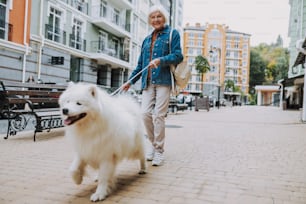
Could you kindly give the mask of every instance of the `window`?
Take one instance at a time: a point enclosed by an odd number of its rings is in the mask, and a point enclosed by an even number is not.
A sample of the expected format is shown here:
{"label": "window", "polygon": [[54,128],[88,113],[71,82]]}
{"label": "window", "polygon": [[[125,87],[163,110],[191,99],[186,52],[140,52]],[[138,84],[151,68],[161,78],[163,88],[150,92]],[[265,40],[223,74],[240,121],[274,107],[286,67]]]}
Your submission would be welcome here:
{"label": "window", "polygon": [[76,82],[80,81],[81,71],[81,65],[83,60],[80,58],[72,56],[70,60],[70,80],[74,82]]}
{"label": "window", "polygon": [[226,57],[230,57],[230,51],[226,51]]}
{"label": "window", "polygon": [[234,53],[234,57],[237,58],[239,57],[239,55],[238,51],[235,51]]}
{"label": "window", "polygon": [[73,20],[73,25],[71,39],[71,47],[81,50],[82,48],[82,22],[76,19]]}
{"label": "window", "polygon": [[234,60],[234,66],[237,67],[238,65],[238,60]]}
{"label": "window", "polygon": [[117,25],[119,25],[120,21],[120,16],[119,18],[120,14],[119,10],[115,9],[113,11],[112,22],[116,24]]}
{"label": "window", "polygon": [[140,21],[140,29],[138,31],[139,33],[138,38],[140,39],[144,39],[147,34],[147,23],[145,21],[141,20]]}
{"label": "window", "polygon": [[6,0],[0,0],[0,39],[5,39],[6,35],[5,37],[6,31]]}
{"label": "window", "polygon": [[133,17],[132,30],[132,34],[135,40],[136,38],[137,40],[138,23],[138,15],[137,17],[134,13]]}
{"label": "window", "polygon": [[194,46],[194,40],[191,40],[187,43],[191,46]]}
{"label": "window", "polygon": [[86,11],[85,10],[85,2],[82,0],[76,0],[75,3],[75,5],[76,9],[82,12]]}
{"label": "window", "polygon": [[108,54],[112,56],[118,57],[119,51],[119,40],[115,38],[113,38],[109,41],[109,45],[108,49],[109,53]]}
{"label": "window", "polygon": [[59,10],[53,7],[50,7],[49,17],[48,22],[48,24],[46,28],[47,32],[47,37],[48,39],[56,42],[60,42],[61,36],[60,32],[60,28],[62,12]]}
{"label": "window", "polygon": [[100,17],[102,17],[106,18],[107,14],[107,2],[103,0],[101,0],[100,5]]}
{"label": "window", "polygon": [[197,55],[202,55],[202,50],[201,49],[197,49]]}
{"label": "window", "polygon": [[107,38],[107,33],[106,33],[102,31],[100,31],[99,36],[99,40],[98,51],[102,51],[106,50],[107,44],[107,40],[108,36]]}
{"label": "window", "polygon": [[188,64],[193,64],[194,63],[194,59],[195,58],[191,57],[189,58],[188,59]]}
{"label": "window", "polygon": [[211,65],[210,72],[214,73],[212,72],[216,72],[216,68],[214,65],[212,67]]}
{"label": "window", "polygon": [[239,48],[239,44],[240,43],[236,42],[235,41],[234,48],[238,49]]}

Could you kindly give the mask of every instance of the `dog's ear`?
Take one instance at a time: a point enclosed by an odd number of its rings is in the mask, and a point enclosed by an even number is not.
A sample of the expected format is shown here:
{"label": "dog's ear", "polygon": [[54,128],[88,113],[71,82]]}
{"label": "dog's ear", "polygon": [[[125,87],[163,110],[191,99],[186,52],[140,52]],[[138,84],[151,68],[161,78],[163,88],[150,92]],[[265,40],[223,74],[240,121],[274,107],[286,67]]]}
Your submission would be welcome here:
{"label": "dog's ear", "polygon": [[97,87],[95,86],[90,86],[89,90],[91,95],[95,98],[96,98],[97,94]]}

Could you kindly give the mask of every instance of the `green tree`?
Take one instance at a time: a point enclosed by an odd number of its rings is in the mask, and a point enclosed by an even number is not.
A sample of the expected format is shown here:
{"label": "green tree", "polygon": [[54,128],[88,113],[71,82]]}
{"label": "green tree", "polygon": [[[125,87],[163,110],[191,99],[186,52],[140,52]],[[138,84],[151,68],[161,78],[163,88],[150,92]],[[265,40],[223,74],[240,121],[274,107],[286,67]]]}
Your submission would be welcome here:
{"label": "green tree", "polygon": [[262,85],[265,81],[265,70],[267,66],[267,63],[256,49],[251,49],[250,56],[250,78],[249,83],[250,89],[248,89],[252,92],[253,91],[256,85]]}
{"label": "green tree", "polygon": [[225,83],[225,87],[224,87],[226,92],[235,92],[236,90],[237,89],[233,80],[226,80]]}
{"label": "green tree", "polygon": [[[252,47],[251,51],[253,51],[260,55],[262,59],[266,64],[266,68],[262,71],[266,74],[265,75],[264,81],[259,84],[273,84],[277,83],[277,81],[286,77],[287,77],[287,74],[289,66],[289,52],[287,48],[282,48],[279,44],[280,39],[279,38],[276,44],[267,45],[269,44],[262,43],[258,46],[254,47]],[[252,67],[252,54],[251,57],[251,64],[250,64]],[[251,77],[250,75],[250,79],[251,81]]]}
{"label": "green tree", "polygon": [[[201,81],[202,83],[203,81],[203,74],[208,73],[206,72],[210,71],[210,66],[209,62],[206,57],[202,56],[203,55],[198,55],[197,57],[196,55],[195,62],[195,68],[200,75]],[[202,90],[203,92],[203,88],[204,88],[202,84]]]}

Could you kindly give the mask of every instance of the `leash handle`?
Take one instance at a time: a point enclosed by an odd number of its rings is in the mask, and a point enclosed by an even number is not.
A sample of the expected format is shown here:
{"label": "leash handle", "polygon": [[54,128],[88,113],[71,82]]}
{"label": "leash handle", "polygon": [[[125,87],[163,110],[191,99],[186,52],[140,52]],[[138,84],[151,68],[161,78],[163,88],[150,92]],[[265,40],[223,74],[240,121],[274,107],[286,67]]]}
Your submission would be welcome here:
{"label": "leash handle", "polygon": [[[140,74],[144,71],[149,68],[150,64],[148,65],[139,72],[133,77],[126,82],[130,82],[134,79]],[[126,83],[123,84],[117,89],[112,93],[111,92],[111,96],[118,94],[116,93],[121,93],[122,91],[123,85]]]}

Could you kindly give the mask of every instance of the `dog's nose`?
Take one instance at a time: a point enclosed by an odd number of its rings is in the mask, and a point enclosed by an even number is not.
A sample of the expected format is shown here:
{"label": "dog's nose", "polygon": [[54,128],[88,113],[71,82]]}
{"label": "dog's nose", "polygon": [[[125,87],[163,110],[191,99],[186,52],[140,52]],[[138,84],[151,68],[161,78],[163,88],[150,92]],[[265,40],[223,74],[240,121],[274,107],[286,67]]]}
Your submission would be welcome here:
{"label": "dog's nose", "polygon": [[67,115],[69,111],[67,108],[63,108],[65,109],[62,109],[62,113],[65,115]]}

